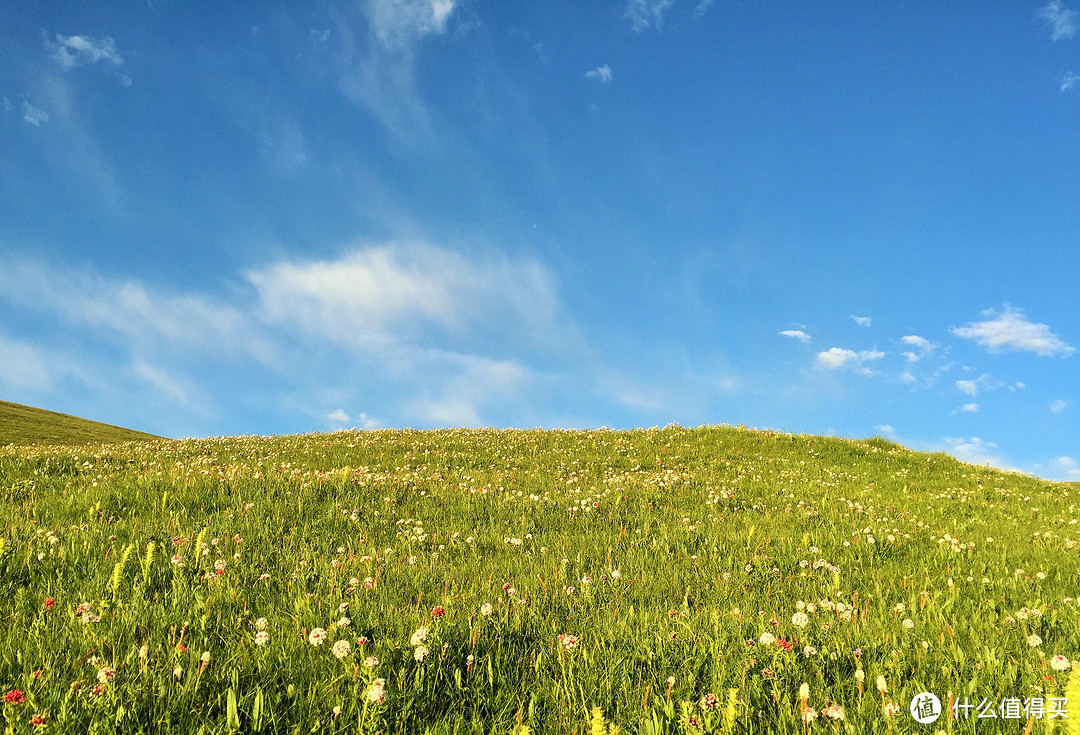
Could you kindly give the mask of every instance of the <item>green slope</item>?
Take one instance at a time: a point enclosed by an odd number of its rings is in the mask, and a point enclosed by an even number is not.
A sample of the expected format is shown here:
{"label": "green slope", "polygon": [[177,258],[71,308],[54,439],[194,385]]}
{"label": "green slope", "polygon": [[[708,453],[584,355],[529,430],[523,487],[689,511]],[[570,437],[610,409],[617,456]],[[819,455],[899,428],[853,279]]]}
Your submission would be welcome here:
{"label": "green slope", "polygon": [[46,410],[0,400],[0,445],[13,444],[76,444],[150,440],[160,438],[153,435]]}

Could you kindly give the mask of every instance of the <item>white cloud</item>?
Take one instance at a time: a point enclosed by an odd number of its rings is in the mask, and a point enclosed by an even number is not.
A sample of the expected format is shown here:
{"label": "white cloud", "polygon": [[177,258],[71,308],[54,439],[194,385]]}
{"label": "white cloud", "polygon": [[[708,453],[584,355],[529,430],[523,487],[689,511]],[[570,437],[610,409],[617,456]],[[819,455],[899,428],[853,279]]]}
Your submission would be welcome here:
{"label": "white cloud", "polygon": [[973,464],[983,465],[987,464],[996,468],[1009,471],[1018,471],[996,453],[998,445],[993,442],[983,440],[979,437],[961,438],[947,437],[943,440],[947,452],[958,459]]}
{"label": "white cloud", "polygon": [[872,318],[864,316],[850,315],[849,319],[850,318],[859,326],[866,327],[870,327],[872,323]]}
{"label": "white cloud", "polygon": [[0,300],[33,311],[57,314],[72,324],[105,329],[141,348],[153,346],[189,351],[193,349],[218,354],[238,354],[252,356],[265,363],[271,363],[273,350],[260,334],[256,324],[238,308],[206,296],[195,294],[161,294],[136,281],[103,278],[93,273],[52,269],[34,261],[0,257]]}
{"label": "white cloud", "polygon": [[1060,0],[1052,0],[1038,12],[1038,17],[1047,22],[1051,30],[1051,41],[1072,39],[1076,34],[1078,20],[1080,20],[1080,13],[1066,8]]}
{"label": "white cloud", "polygon": [[972,340],[994,354],[1006,348],[1015,351],[1029,351],[1041,356],[1068,355],[1075,352],[1074,348],[1052,333],[1047,325],[1028,321],[1021,310],[1006,305],[1000,314],[991,308],[983,312],[983,316],[989,318],[980,322],[973,322],[964,327],[951,329],[953,335]]}
{"label": "white cloud", "polygon": [[849,349],[834,347],[817,354],[817,363],[820,367],[831,370],[835,370],[844,367],[851,367],[865,375],[873,374],[863,363],[877,360],[883,357],[885,353],[875,350],[856,352]]}
{"label": "white cloud", "polygon": [[22,107],[24,121],[36,127],[40,127],[41,123],[50,121],[48,113],[25,100],[24,99]]}
{"label": "white cloud", "polygon": [[875,429],[886,435],[891,435],[895,434],[894,427],[888,424],[883,424],[874,426]]}
{"label": "white cloud", "polygon": [[915,362],[934,351],[935,347],[930,341],[922,337],[915,335],[908,335],[901,338],[901,342],[914,348],[918,351],[908,351],[903,353],[908,362]]}
{"label": "white cloud", "polygon": [[1062,456],[1052,461],[1052,466],[1057,470],[1058,476],[1068,481],[1075,482],[1080,482],[1080,463],[1075,458],[1068,456]]}
{"label": "white cloud", "polygon": [[11,390],[24,390],[43,391],[49,389],[54,382],[49,362],[43,352],[35,346],[21,341],[7,339],[0,335],[0,384]]}
{"label": "white cloud", "polygon": [[162,368],[153,366],[138,358],[131,366],[132,371],[136,377],[153,388],[158,395],[165,395],[178,404],[185,406],[191,406],[190,389],[184,385],[183,381]]}
{"label": "white cloud", "polygon": [[971,380],[958,380],[955,385],[959,391],[974,396],[978,394],[978,382]]}
{"label": "white cloud", "polygon": [[965,404],[959,408],[959,412],[974,413],[979,412],[980,408],[978,403],[973,402]]}
{"label": "white cloud", "polygon": [[108,36],[97,39],[79,35],[67,36],[55,34],[56,43],[45,40],[45,47],[53,52],[52,59],[59,63],[63,68],[70,69],[82,64],[95,63],[101,61],[113,66],[119,66],[123,64],[124,60],[117,50],[114,40]]}
{"label": "white cloud", "polygon": [[1000,389],[1006,386],[1003,382],[994,378],[988,374],[982,374],[978,378],[971,380],[960,380],[956,381],[955,386],[959,391],[968,395],[975,396],[981,392],[986,392]]}
{"label": "white cloud", "polygon": [[341,89],[347,98],[367,108],[391,134],[408,143],[429,141],[434,135],[430,116],[415,87],[414,70],[417,54],[427,39],[445,34],[451,16],[461,4],[450,0],[364,0],[357,5],[334,11],[337,27],[333,35],[336,57],[341,69]]}
{"label": "white cloud", "polygon": [[665,13],[672,5],[674,0],[628,0],[625,16],[630,20],[633,31],[640,32],[652,26],[659,31]]}
{"label": "white cloud", "polygon": [[1080,75],[1070,71],[1064,74],[1061,78],[1059,87],[1061,92],[1063,93],[1077,86],[1080,82]]}
{"label": "white cloud", "polygon": [[811,336],[801,330],[786,330],[779,332],[780,335],[799,340],[805,344],[811,342]]}
{"label": "white cloud", "polygon": [[1057,399],[1050,402],[1049,409],[1052,413],[1061,413],[1067,408],[1070,403],[1071,402],[1063,399]]}
{"label": "white cloud", "polygon": [[281,262],[246,274],[257,290],[261,314],[268,322],[291,324],[340,344],[364,346],[414,341],[426,329],[459,336],[473,330],[503,332],[506,336],[536,341],[554,340],[553,329],[560,310],[551,275],[537,263],[529,261],[513,262],[504,258],[470,259],[453,251],[421,243],[386,245],[361,248],[333,261]]}
{"label": "white cloud", "polygon": [[611,69],[607,63],[586,72],[585,77],[589,79],[596,80],[604,84],[612,82],[613,74]]}
{"label": "white cloud", "polygon": [[371,429],[380,427],[380,422],[364,412],[359,413],[355,417],[351,416],[341,408],[339,408],[327,414],[326,418],[333,423],[344,424],[352,423],[358,428]]}
{"label": "white cloud", "polygon": [[693,17],[696,19],[704,15],[716,0],[699,0],[692,13]]}
{"label": "white cloud", "polygon": [[365,4],[365,12],[374,36],[386,47],[396,49],[404,48],[425,36],[445,33],[448,18],[457,5],[451,0],[367,0]]}

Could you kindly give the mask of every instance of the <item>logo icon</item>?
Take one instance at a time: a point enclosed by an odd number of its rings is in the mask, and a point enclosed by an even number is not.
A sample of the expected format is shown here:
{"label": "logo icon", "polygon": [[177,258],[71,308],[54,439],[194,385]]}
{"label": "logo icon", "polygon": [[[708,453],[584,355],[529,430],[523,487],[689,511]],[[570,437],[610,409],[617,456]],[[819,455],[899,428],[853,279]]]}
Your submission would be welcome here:
{"label": "logo icon", "polygon": [[929,724],[935,722],[940,716],[942,711],[941,707],[941,703],[938,697],[932,693],[926,692],[921,692],[913,697],[911,701],[909,710],[912,717],[918,722],[922,724]]}

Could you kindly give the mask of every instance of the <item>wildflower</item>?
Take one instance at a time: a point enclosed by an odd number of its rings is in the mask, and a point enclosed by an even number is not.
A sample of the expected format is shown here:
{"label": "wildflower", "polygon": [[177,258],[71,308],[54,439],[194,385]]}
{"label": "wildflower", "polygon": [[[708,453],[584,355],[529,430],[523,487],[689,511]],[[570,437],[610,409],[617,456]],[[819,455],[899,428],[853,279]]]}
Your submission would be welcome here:
{"label": "wildflower", "polygon": [[14,689],[5,693],[3,698],[4,704],[22,704],[25,700],[25,694],[22,690]]}
{"label": "wildflower", "polygon": [[566,650],[574,648],[579,644],[579,640],[577,636],[566,634],[558,634],[558,640]]}
{"label": "wildflower", "polygon": [[51,596],[47,596],[42,604],[45,609],[51,609],[55,604],[55,599]]}
{"label": "wildflower", "polygon": [[267,619],[265,617],[261,617],[256,620],[254,624],[257,630],[261,631],[266,630],[268,623]]}
{"label": "wildflower", "polygon": [[758,642],[762,645],[769,645],[773,644],[776,640],[775,636],[772,633],[766,632],[759,637]]}
{"label": "wildflower", "polygon": [[805,724],[810,724],[817,718],[818,714],[814,709],[803,704],[801,718]]}
{"label": "wildflower", "polygon": [[32,726],[41,726],[45,724],[47,717],[48,716],[40,714],[36,714],[31,717],[29,721]]}
{"label": "wildflower", "polygon": [[575,590],[576,589],[572,586],[569,586],[565,587],[564,591],[566,595],[571,596],[574,594]]}
{"label": "wildflower", "polygon": [[326,637],[326,631],[322,628],[316,627],[308,634],[308,642],[313,646],[320,646]]}
{"label": "wildflower", "polygon": [[209,651],[204,651],[200,658],[200,660],[204,667],[209,663],[211,656]]}
{"label": "wildflower", "polygon": [[620,570],[616,569],[611,571],[611,575],[612,579],[617,580],[621,579],[622,575]]}
{"label": "wildflower", "polygon": [[340,705],[338,705],[333,708],[332,713],[333,713],[333,717],[336,718],[341,714],[342,709]]}
{"label": "wildflower", "polygon": [[791,621],[793,625],[800,628],[804,628],[808,625],[809,619],[805,613],[801,612],[796,612],[792,617]]}
{"label": "wildflower", "polygon": [[493,613],[494,609],[492,603],[483,603],[480,607],[480,614],[483,616],[489,616]]}
{"label": "wildflower", "polygon": [[115,676],[115,670],[108,666],[102,666],[97,673],[97,679],[100,683],[105,684]]}
{"label": "wildflower", "polygon": [[445,608],[441,606],[434,606],[431,611],[431,617],[436,619],[444,617],[446,613]]}
{"label": "wildflower", "polygon": [[905,618],[901,624],[905,629],[912,629],[914,626],[914,622],[909,618]]}
{"label": "wildflower", "polygon": [[173,674],[178,680],[183,676],[183,670],[178,663],[173,670]]}
{"label": "wildflower", "polygon": [[472,654],[468,655],[466,659],[466,663],[467,669],[470,668],[474,661],[474,657]]}
{"label": "wildflower", "polygon": [[865,677],[865,672],[860,668],[855,671],[855,677],[858,682],[863,682]]}
{"label": "wildflower", "polygon": [[268,642],[268,633],[264,630],[260,630],[255,633],[254,640],[255,645],[260,647],[264,645]]}
{"label": "wildflower", "polygon": [[1052,669],[1056,671],[1066,671],[1071,667],[1071,663],[1068,657],[1061,655],[1056,655],[1051,660],[1050,664]]}
{"label": "wildflower", "polygon": [[812,646],[808,645],[803,648],[803,653],[806,658],[814,657],[817,653],[816,649]]}
{"label": "wildflower", "polygon": [[419,645],[414,648],[413,656],[415,661],[419,662],[423,661],[428,654],[430,649],[423,645]]}
{"label": "wildflower", "polygon": [[586,586],[592,583],[592,578],[588,575],[583,575],[582,579],[581,577],[581,582],[583,586]]}
{"label": "wildflower", "polygon": [[1028,644],[1032,647],[1037,647],[1041,645],[1042,641],[1041,637],[1036,634],[1031,634],[1027,639]]}
{"label": "wildflower", "polygon": [[893,702],[887,702],[884,707],[884,714],[887,716],[892,716],[896,714],[900,711],[900,707],[897,703]]}
{"label": "wildflower", "polygon": [[883,696],[887,690],[887,685],[885,676],[879,674],[876,678],[876,688]]}
{"label": "wildflower", "polygon": [[410,645],[414,646],[420,646],[427,638],[428,634],[428,630],[426,627],[422,626],[415,631],[414,631],[410,638]]}
{"label": "wildflower", "polygon": [[809,684],[804,682],[800,687],[798,696],[799,700],[804,702],[809,699]]}
{"label": "wildflower", "polygon": [[366,694],[367,699],[374,704],[383,704],[385,701],[385,680],[380,678],[374,681],[369,688]]}
{"label": "wildflower", "polygon": [[338,612],[343,615],[349,608],[349,602],[345,601],[345,602],[340,603],[338,607]]}
{"label": "wildflower", "polygon": [[331,650],[332,654],[338,659],[342,659],[350,654],[351,648],[349,641],[344,639],[342,639],[335,642]]}
{"label": "wildflower", "polygon": [[361,636],[356,639],[356,644],[359,646],[363,646],[370,642],[366,636]]}
{"label": "wildflower", "polygon": [[343,616],[336,622],[336,626],[343,628],[351,626],[351,619]]}
{"label": "wildflower", "polygon": [[832,704],[822,710],[822,714],[835,721],[844,720],[844,711],[841,705],[836,704]]}
{"label": "wildflower", "polygon": [[701,698],[700,705],[703,709],[707,709],[714,710],[719,708],[720,702],[717,696],[712,693],[708,693]]}

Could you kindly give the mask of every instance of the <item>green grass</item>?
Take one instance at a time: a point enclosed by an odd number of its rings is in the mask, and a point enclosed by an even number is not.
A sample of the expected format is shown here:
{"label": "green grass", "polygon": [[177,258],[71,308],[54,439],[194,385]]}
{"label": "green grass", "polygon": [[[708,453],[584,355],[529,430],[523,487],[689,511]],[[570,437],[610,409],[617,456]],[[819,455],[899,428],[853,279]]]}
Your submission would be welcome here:
{"label": "green grass", "polygon": [[83,444],[149,440],[159,438],[153,435],[46,410],[8,402],[0,401],[0,446],[8,444]]}
{"label": "green grass", "polygon": [[[611,733],[593,711],[628,734],[787,733],[1042,733],[1061,718],[974,719],[920,726],[908,714],[909,701],[920,691],[989,702],[1064,697],[1074,661],[1080,667],[1080,507],[1073,486],[966,465],[942,454],[919,454],[879,438],[856,441],[725,428],[670,428],[638,431],[381,431],[86,446],[0,448],[0,691],[24,693],[25,700],[1,705],[8,732],[153,733],[561,733]],[[804,727],[805,706],[818,718]]]}

